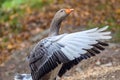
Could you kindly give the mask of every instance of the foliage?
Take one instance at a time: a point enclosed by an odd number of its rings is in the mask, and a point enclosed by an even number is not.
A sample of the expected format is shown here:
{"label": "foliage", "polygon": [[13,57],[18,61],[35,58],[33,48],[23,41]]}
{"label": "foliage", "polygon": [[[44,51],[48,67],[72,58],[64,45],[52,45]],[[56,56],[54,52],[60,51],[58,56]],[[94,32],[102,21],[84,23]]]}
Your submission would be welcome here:
{"label": "foliage", "polygon": [[5,1],[2,5],[2,9],[7,10],[7,11],[10,10],[17,8],[21,5],[21,4],[26,2],[26,0],[9,0]]}
{"label": "foliage", "polygon": [[[18,33],[22,31],[20,30],[24,30],[21,28],[23,28],[22,24],[20,22],[20,18],[23,17],[24,17],[25,13],[29,13],[27,14],[31,13],[32,9],[32,8],[37,9],[39,6],[39,8],[49,3],[51,0],[47,1],[49,2],[42,0],[4,0],[1,5],[0,14],[0,18],[1,18],[0,22],[2,25],[3,23],[5,27],[7,24],[8,28],[10,28],[11,31],[16,33],[17,32]],[[4,33],[3,35],[1,34],[0,36],[4,36]]]}

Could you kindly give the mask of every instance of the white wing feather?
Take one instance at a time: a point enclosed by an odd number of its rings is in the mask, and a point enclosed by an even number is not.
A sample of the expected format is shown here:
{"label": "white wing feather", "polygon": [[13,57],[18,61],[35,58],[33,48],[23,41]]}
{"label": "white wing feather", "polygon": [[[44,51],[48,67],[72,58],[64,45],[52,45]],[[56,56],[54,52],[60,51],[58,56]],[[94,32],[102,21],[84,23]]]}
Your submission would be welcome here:
{"label": "white wing feather", "polygon": [[99,29],[97,28],[92,29],[84,31],[74,33],[68,34],[63,37],[59,40],[56,42],[63,45],[66,46],[61,49],[66,56],[71,60],[72,60],[79,57],[81,55],[79,54],[84,54],[87,52],[83,49],[90,49],[94,47],[90,45],[92,45],[97,43],[97,40],[106,39],[111,39],[111,35],[110,37],[111,32],[103,32],[109,27],[107,26],[104,27]]}

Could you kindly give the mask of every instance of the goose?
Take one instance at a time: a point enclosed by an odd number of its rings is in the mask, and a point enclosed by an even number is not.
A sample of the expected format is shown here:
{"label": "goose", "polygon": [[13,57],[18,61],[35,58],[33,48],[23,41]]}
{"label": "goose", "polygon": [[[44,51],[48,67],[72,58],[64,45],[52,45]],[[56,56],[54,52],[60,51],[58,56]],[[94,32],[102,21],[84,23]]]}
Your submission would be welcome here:
{"label": "goose", "polygon": [[29,58],[29,65],[31,73],[32,74],[19,74],[15,76],[14,80],[55,80],[58,78],[56,77],[61,77],[69,70],[74,66],[81,62],[82,60],[90,58],[100,53],[101,53],[101,51],[105,50],[105,46],[108,46],[108,42],[107,44],[104,40],[108,40],[112,38],[110,35],[111,33],[110,31],[106,31],[108,28],[108,26],[107,26],[100,28],[95,28],[83,31],[78,32],[70,33],[59,34],[59,30],[62,22],[70,13],[74,11],[74,9],[59,9],[61,10],[57,11],[50,25],[50,30],[48,35],[49,36],[39,41],[35,46],[30,53]]}

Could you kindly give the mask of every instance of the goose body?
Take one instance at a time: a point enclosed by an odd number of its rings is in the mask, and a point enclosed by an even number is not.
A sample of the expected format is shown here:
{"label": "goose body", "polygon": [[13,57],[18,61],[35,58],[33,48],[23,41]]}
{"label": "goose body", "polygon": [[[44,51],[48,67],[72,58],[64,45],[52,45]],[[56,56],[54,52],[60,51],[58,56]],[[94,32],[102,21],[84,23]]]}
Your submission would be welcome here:
{"label": "goose body", "polygon": [[29,64],[31,71],[31,75],[33,80],[55,80],[55,79],[57,76],[62,77],[62,76],[66,71],[70,69],[75,65],[76,65],[82,60],[87,59],[98,54],[105,49],[104,46],[108,46],[108,44],[104,42],[100,41],[102,40],[106,40],[111,39],[110,32],[104,30],[107,30],[108,26],[106,26],[102,28],[96,28],[84,31],[67,34],[68,33],[59,35],[59,31],[60,25],[62,21],[66,17],[74,10],[72,9],[63,9],[59,11],[58,11],[55,16],[59,14],[63,11],[65,12],[60,14],[64,16],[58,17],[54,17],[54,18],[51,24],[50,28],[50,32],[48,37],[43,39],[37,43],[37,44],[33,49],[30,54],[29,59]]}

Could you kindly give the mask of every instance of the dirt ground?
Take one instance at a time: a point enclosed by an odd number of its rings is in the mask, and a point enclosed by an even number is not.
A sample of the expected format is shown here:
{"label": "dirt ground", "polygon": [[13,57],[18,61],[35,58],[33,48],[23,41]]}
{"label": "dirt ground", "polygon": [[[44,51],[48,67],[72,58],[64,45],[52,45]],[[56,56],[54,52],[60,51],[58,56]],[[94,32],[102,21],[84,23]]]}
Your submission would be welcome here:
{"label": "dirt ground", "polygon": [[[110,46],[103,52],[95,57],[89,58],[91,59],[84,60],[81,62],[80,63],[80,64],[76,66],[71,70],[66,73],[60,80],[120,80],[120,45],[118,44],[116,44],[110,43]],[[28,53],[30,48],[28,48],[21,51],[16,52],[12,55],[11,55],[7,61],[1,65],[0,66],[0,80],[13,80],[14,75],[17,73],[29,73],[29,69],[28,64],[25,57],[27,56],[27,52]]]}

